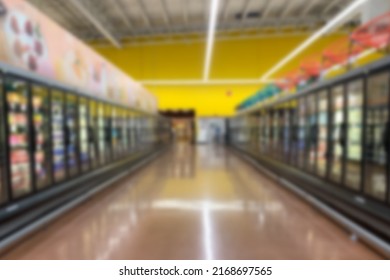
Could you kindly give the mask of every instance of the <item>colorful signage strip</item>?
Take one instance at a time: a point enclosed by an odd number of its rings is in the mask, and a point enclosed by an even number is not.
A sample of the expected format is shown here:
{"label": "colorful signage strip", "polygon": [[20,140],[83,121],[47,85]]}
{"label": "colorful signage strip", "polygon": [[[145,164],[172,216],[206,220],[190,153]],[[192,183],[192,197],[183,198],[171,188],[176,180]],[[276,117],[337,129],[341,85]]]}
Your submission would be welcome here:
{"label": "colorful signage strip", "polygon": [[154,113],[157,109],[157,99],[138,83],[98,54],[79,40],[32,6],[25,0],[1,0],[0,5],[0,60],[10,65],[34,72],[38,74],[64,83],[77,88],[87,94],[114,101],[121,104],[126,104],[131,107]]}

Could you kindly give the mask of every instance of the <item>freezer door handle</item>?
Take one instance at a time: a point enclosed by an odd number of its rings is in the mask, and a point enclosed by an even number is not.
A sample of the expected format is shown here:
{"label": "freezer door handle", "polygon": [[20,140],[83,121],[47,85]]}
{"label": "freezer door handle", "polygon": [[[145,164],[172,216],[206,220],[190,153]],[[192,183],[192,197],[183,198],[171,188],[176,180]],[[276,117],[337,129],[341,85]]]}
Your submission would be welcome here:
{"label": "freezer door handle", "polygon": [[36,128],[33,126],[31,130],[31,137],[30,146],[33,153],[35,153],[35,152],[37,148],[37,142],[36,135],[37,137]]}
{"label": "freezer door handle", "polygon": [[382,143],[387,154],[389,153],[390,136],[390,122],[388,121],[385,126],[383,134]]}

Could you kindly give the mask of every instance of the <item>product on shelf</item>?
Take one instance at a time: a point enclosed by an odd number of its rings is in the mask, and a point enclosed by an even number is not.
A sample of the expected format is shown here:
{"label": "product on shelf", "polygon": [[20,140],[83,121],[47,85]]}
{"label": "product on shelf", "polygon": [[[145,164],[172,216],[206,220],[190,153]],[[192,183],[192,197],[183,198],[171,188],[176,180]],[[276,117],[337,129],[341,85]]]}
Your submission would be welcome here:
{"label": "product on shelf", "polygon": [[52,138],[53,160],[53,167],[54,177],[59,180],[65,177],[65,167],[64,162],[65,158],[64,137],[63,124],[62,105],[62,101],[57,99],[53,99],[51,106],[52,114]]}
{"label": "product on shelf", "polygon": [[13,195],[17,196],[22,195],[31,191],[30,164],[30,160],[28,152],[27,136],[28,131],[27,120],[27,93],[25,85],[16,81],[12,81],[7,84],[8,88],[7,96],[8,110],[8,124],[10,133],[8,139],[10,148],[11,176],[11,183]]}

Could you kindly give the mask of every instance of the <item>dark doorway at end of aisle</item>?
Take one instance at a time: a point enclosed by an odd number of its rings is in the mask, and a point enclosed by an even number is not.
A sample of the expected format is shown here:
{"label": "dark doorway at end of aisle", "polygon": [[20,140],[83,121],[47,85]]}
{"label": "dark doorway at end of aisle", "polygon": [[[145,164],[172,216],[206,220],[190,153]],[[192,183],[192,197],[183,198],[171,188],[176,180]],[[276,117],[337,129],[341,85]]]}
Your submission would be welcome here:
{"label": "dark doorway at end of aisle", "polygon": [[166,117],[170,119],[173,137],[173,139],[177,142],[191,143],[191,144],[195,143],[195,122],[196,114],[195,110],[191,109],[180,109],[176,110],[163,110],[159,112],[161,115]]}

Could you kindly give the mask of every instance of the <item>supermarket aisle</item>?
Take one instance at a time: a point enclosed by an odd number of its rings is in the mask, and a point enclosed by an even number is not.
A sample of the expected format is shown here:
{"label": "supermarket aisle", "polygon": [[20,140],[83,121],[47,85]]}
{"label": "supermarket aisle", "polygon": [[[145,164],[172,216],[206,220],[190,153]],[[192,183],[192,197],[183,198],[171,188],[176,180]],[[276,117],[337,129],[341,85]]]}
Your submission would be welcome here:
{"label": "supermarket aisle", "polygon": [[288,192],[271,181],[223,147],[209,146],[192,147],[183,143],[175,147],[139,173],[122,181],[61,218],[2,256],[6,259],[374,259],[380,257],[362,244],[351,241],[345,232],[326,218]]}

